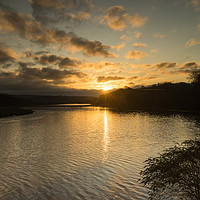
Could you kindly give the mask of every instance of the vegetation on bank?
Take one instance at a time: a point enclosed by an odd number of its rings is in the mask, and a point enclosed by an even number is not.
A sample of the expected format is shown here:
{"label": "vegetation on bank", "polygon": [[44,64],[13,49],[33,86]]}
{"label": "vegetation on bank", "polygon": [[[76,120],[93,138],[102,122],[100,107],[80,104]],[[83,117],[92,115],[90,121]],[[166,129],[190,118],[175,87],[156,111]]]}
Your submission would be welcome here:
{"label": "vegetation on bank", "polygon": [[159,156],[154,158],[150,158],[145,161],[146,165],[144,169],[141,173],[141,178],[139,181],[147,187],[149,192],[150,199],[166,199],[175,199],[200,200],[200,142],[198,141],[188,140],[178,146],[168,149],[163,153]]}
{"label": "vegetation on bank", "polygon": [[32,114],[34,112],[33,110],[20,108],[14,107],[0,107],[0,117],[4,117],[15,116],[28,114]]}
{"label": "vegetation on bank", "polygon": [[35,111],[32,110],[23,108],[25,106],[31,105],[30,104],[30,102],[21,98],[16,98],[15,96],[4,94],[0,94],[0,117],[6,117],[10,116],[19,115],[31,114]]}
{"label": "vegetation on bank", "polygon": [[200,111],[200,71],[196,72],[190,74],[189,78],[191,81],[191,83],[179,82],[181,83],[170,83],[172,82],[159,83],[151,86],[143,87],[136,89],[127,88],[121,89],[108,93],[106,93],[96,98],[95,105],[104,106],[121,109],[145,110],[177,110]]}

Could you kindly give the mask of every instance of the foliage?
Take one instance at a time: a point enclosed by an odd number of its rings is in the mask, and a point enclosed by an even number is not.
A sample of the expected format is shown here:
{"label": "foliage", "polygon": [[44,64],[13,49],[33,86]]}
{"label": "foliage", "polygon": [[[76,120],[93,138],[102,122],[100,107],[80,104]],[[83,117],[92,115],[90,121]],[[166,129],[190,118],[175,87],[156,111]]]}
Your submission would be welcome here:
{"label": "foliage", "polygon": [[191,84],[182,82],[176,83],[164,82],[166,83],[159,83],[154,85],[136,89],[126,88],[113,91],[109,93],[106,93],[96,98],[95,105],[105,106],[119,109],[123,110],[129,110],[164,111],[185,111],[200,112],[200,87],[195,87]]}
{"label": "foliage", "polygon": [[190,80],[193,85],[198,86],[200,85],[200,70],[196,70],[196,71],[191,72],[188,78]]}
{"label": "foliage", "polygon": [[145,169],[140,173],[142,177],[139,181],[146,186],[149,190],[150,199],[185,199],[200,200],[200,141],[188,140],[178,146],[168,149],[162,154],[161,153],[159,157],[151,158],[145,161],[146,163]]}

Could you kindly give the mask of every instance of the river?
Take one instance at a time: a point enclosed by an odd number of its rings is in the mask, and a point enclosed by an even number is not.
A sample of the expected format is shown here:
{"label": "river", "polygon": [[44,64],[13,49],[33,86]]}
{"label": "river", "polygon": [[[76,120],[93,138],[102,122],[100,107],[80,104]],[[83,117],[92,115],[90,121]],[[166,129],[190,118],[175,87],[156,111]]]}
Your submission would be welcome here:
{"label": "river", "polygon": [[103,108],[90,106],[92,107],[54,107],[38,108],[33,114],[29,115],[9,117],[0,119],[0,199],[7,200],[36,200],[34,199],[54,200],[115,199],[125,199],[142,200],[148,198],[146,189],[138,183],[139,173],[144,168],[144,161],[151,156],[156,156],[165,149],[171,147],[188,139],[200,138],[200,117],[174,114],[175,115],[161,115],[145,113],[129,112],[117,112]]}

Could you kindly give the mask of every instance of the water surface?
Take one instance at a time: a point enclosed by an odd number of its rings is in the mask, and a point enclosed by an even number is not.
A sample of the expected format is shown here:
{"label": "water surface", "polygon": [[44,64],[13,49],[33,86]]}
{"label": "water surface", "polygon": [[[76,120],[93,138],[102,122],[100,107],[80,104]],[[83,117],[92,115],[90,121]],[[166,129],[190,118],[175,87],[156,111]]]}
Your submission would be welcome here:
{"label": "water surface", "polygon": [[31,115],[3,118],[0,119],[0,198],[5,200],[10,199],[20,200],[31,199],[51,199],[56,200],[75,199],[146,199],[148,198],[146,189],[138,183],[139,173],[143,168],[144,162],[148,157],[157,155],[165,149],[171,147],[188,139],[198,138],[200,131],[200,121],[199,117],[192,116],[172,115],[156,115],[145,113],[138,113],[134,112],[124,113],[115,112],[97,107],[58,107],[40,108]]}

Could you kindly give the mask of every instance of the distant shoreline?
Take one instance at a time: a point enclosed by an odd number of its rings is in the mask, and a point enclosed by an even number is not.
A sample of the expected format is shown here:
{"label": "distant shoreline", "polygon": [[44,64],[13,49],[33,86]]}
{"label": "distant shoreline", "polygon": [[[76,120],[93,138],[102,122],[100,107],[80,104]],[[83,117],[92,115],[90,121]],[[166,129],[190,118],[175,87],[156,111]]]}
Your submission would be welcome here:
{"label": "distant shoreline", "polygon": [[1,107],[0,105],[0,118],[14,116],[18,116],[22,115],[33,114],[34,112],[34,108],[47,107],[53,107],[57,108],[62,107],[89,107],[91,106],[108,108],[110,110],[116,112],[141,112],[139,113],[146,112],[152,114],[188,114],[195,115],[193,114],[200,115],[200,112],[196,111],[188,110],[167,109],[147,108],[137,108],[133,109],[129,108],[130,109],[112,107],[108,106],[97,105],[87,104],[77,105],[79,104],[68,104],[70,105],[64,104],[56,104],[54,105],[52,104],[50,105],[31,106],[32,109],[33,107],[33,110],[19,107],[13,107],[6,106],[8,107]]}
{"label": "distant shoreline", "polygon": [[29,109],[27,109],[16,107],[8,107],[4,106],[6,107],[0,107],[0,118],[4,117],[17,116],[30,114],[34,113],[34,111]]}

